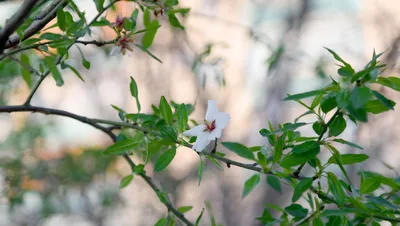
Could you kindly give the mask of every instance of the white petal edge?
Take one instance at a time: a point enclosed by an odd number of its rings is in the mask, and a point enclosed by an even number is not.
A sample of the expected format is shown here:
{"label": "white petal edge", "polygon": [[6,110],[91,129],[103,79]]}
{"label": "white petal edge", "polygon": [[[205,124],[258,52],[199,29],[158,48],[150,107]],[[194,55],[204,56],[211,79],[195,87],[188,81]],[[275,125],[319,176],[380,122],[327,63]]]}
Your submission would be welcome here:
{"label": "white petal edge", "polygon": [[212,122],[214,120],[216,120],[217,115],[218,117],[219,112],[217,107],[216,102],[215,100],[208,100],[208,106],[205,118],[207,121]]}
{"label": "white petal edge", "polygon": [[208,133],[204,132],[204,133],[198,136],[197,137],[196,143],[194,144],[193,149],[197,151],[198,152],[202,152],[202,150],[211,142],[208,139]]}
{"label": "white petal edge", "polygon": [[111,51],[110,54],[110,56],[116,56],[121,55],[121,47],[115,46],[114,46]]}
{"label": "white petal edge", "polygon": [[216,125],[216,129],[220,129],[221,130],[225,128],[230,121],[230,116],[229,114],[225,112],[222,112],[217,115],[215,125]]}
{"label": "white petal edge", "polygon": [[184,132],[183,135],[188,136],[198,136],[202,135],[202,134],[206,128],[206,126],[202,124],[203,125],[199,125],[195,127],[194,127],[191,129]]}
{"label": "white petal edge", "polygon": [[216,139],[217,138],[219,139],[222,135],[222,129],[215,128],[212,132],[208,134],[208,140],[211,141]]}

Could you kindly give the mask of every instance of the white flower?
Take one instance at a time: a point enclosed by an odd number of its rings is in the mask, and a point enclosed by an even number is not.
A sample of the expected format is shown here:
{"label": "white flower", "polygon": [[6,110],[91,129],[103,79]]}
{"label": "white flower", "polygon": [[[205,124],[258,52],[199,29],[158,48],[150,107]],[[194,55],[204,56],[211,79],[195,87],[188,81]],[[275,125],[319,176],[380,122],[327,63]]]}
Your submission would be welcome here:
{"label": "white flower", "polygon": [[186,136],[197,136],[196,142],[193,146],[193,149],[197,151],[197,152],[201,152],[211,141],[221,137],[222,133],[222,130],[226,127],[230,120],[229,114],[224,112],[219,112],[218,108],[217,108],[215,100],[208,100],[208,107],[205,118],[205,124],[199,125],[183,133]]}
{"label": "white flower", "polygon": [[[121,54],[124,55],[127,53],[129,56],[130,54],[129,52],[131,52],[133,51],[133,47],[134,39],[128,35],[123,35],[125,36],[120,37],[117,42],[115,46],[112,49],[110,53],[110,56],[116,56]],[[128,52],[127,51],[128,49]]]}

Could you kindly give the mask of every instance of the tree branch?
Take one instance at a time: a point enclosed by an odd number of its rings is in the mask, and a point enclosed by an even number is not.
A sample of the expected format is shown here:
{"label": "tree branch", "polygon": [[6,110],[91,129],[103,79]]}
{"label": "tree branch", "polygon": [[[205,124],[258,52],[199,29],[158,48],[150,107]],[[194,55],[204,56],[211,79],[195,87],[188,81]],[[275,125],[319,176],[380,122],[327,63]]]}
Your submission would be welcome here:
{"label": "tree branch", "polygon": [[[46,77],[50,74],[50,70],[49,70],[42,75],[38,81],[34,86],[32,90],[24,104],[25,105],[29,106],[31,101],[31,100],[39,87]],[[112,1],[107,5],[92,19],[90,23],[86,25],[84,29],[89,28],[105,11],[117,2],[121,0],[115,0],[113,1]],[[64,56],[68,51],[75,43],[78,39],[79,38],[76,38],[73,43],[68,46],[65,51],[64,54],[61,54],[55,63],[55,65],[58,65],[61,61]]]}
{"label": "tree branch", "polygon": [[[47,115],[57,115],[66,117],[74,119],[81,122],[92,126],[102,131],[108,135],[115,143],[116,139],[116,135],[112,133],[112,132],[109,128],[102,126],[97,123],[95,119],[93,119],[75,114],[70,112],[54,109],[34,106],[20,105],[15,106],[0,106],[0,113],[3,112],[9,113],[16,112],[24,112],[41,113]],[[167,201],[162,203],[167,207],[168,211],[170,211],[179,219],[184,223],[189,226],[194,226],[187,218],[174,207],[167,197]],[[146,175],[145,172],[139,174],[154,191],[159,197],[161,192],[156,185],[152,179],[152,178]],[[128,154],[124,154],[123,156],[131,167],[133,172],[136,166],[134,162],[130,158]]]}
{"label": "tree branch", "polygon": [[[38,43],[27,46],[22,47],[8,52],[1,55],[0,60],[0,61],[4,59],[5,58],[20,52],[32,49],[38,49],[40,46],[55,43],[59,41],[46,41],[44,42],[38,42]],[[112,40],[106,41],[102,41],[90,40],[92,41],[77,40],[73,43],[76,43],[86,45],[95,45],[99,47],[102,46],[110,44],[113,44],[118,39],[114,39]]]}
{"label": "tree branch", "polygon": [[12,47],[16,45],[20,42],[25,40],[29,38],[38,32],[45,26],[53,19],[57,16],[56,15],[58,8],[63,8],[68,4],[68,0],[57,0],[53,2],[36,17],[37,19],[25,30],[23,35],[23,39],[21,40],[19,35],[14,35],[10,37],[7,37],[8,39],[5,44],[4,49],[7,49]]}
{"label": "tree branch", "polygon": [[0,35],[0,53],[2,53],[8,39],[17,29],[29,15],[32,9],[38,1],[39,0],[25,0],[22,4],[18,10],[11,18],[7,20],[5,25],[3,29],[1,30]]}

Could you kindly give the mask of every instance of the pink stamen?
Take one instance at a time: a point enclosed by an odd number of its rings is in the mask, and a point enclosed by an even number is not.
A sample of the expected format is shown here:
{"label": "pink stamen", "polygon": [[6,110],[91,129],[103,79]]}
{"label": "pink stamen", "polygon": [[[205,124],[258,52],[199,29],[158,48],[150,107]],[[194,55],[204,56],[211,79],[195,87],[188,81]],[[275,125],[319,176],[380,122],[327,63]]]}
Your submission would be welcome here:
{"label": "pink stamen", "polygon": [[215,120],[211,122],[211,123],[205,120],[206,129],[204,131],[212,132],[216,127],[215,124]]}

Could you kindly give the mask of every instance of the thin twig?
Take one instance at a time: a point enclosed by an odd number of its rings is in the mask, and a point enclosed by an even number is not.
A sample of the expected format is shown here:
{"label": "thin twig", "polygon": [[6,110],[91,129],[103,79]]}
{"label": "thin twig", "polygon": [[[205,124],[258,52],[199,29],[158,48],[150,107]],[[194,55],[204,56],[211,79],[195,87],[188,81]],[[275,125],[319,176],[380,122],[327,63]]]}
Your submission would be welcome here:
{"label": "thin twig", "polygon": [[[50,74],[50,70],[49,70],[42,75],[34,86],[31,92],[27,98],[24,104],[25,105],[29,106],[31,101],[31,100],[39,87],[46,77]],[[84,29],[88,29],[104,12],[113,5],[120,0],[115,0],[113,1],[112,1],[107,5],[93,18],[91,22],[86,25]],[[61,54],[55,63],[55,65],[58,65],[61,61],[64,56],[68,51],[74,44],[78,39],[79,38],[76,38],[73,43],[69,45],[66,49],[63,54]]]}
{"label": "thin twig", "polygon": [[[86,124],[90,125],[104,132],[115,142],[117,137],[112,132],[109,128],[102,126],[97,123],[95,119],[92,119],[72,113],[66,111],[48,108],[33,106],[19,105],[17,106],[0,106],[0,112],[5,112],[9,113],[16,112],[29,112],[36,113],[34,112],[41,113],[47,115],[57,115],[66,117],[74,119]],[[183,214],[178,211],[167,198],[166,202],[163,202],[167,209],[173,213],[176,217],[189,226],[194,226],[191,222],[185,218]],[[161,193],[159,188],[155,184],[153,180],[143,172],[139,174],[154,191],[158,196]],[[131,167],[133,171],[136,166],[127,154],[124,154],[123,156]]]}
{"label": "thin twig", "polygon": [[6,44],[6,43],[9,38],[17,29],[24,21],[29,15],[31,11],[35,5],[38,1],[39,0],[25,0],[22,4],[18,10],[11,18],[7,20],[5,26],[1,29],[0,34],[0,53],[2,53]]}
{"label": "thin twig", "polygon": [[33,21],[31,25],[26,29],[25,30],[23,35],[23,39],[21,40],[19,35],[14,35],[8,38],[8,39],[5,45],[5,49],[10,48],[16,45],[20,42],[25,40],[29,38],[38,32],[53,19],[56,17],[57,10],[60,8],[64,8],[68,3],[69,0],[58,0],[53,2],[37,16],[37,20]]}
{"label": "thin twig", "polygon": [[[318,142],[322,140],[323,137],[330,125],[336,117],[340,112],[340,109],[337,109],[333,116],[330,119],[327,123],[322,125],[323,127],[323,129],[317,140]],[[305,165],[307,163],[302,163],[304,164],[300,165],[294,173],[294,175],[298,176],[300,173],[302,169]]]}

